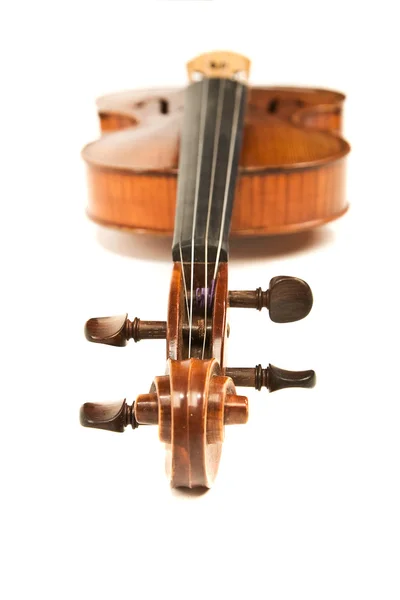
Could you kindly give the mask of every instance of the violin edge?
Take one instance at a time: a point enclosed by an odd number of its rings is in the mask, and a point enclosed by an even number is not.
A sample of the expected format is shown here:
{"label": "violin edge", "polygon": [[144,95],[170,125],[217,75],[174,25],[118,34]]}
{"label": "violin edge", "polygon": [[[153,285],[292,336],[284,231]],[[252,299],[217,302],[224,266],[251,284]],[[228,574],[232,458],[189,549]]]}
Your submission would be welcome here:
{"label": "violin edge", "polygon": [[[235,238],[256,237],[266,237],[278,235],[289,235],[311,230],[325,225],[342,217],[351,208],[348,202],[346,206],[336,213],[327,217],[312,220],[302,223],[296,223],[272,228],[266,227],[242,229],[232,229],[230,235]],[[87,208],[86,213],[89,220],[102,227],[125,233],[132,234],[153,236],[159,238],[171,238],[172,244],[173,229],[165,230],[124,225],[101,219],[91,214]]]}

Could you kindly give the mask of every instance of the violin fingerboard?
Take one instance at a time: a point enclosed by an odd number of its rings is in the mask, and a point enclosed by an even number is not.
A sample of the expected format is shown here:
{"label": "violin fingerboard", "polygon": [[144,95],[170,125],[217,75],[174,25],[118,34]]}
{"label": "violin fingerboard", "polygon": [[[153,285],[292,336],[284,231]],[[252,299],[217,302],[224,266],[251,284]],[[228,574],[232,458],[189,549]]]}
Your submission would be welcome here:
{"label": "violin fingerboard", "polygon": [[213,262],[217,260],[226,261],[228,254],[228,240],[232,211],[235,185],[242,139],[244,116],[246,102],[247,86],[240,82],[227,79],[212,78],[190,84],[186,91],[184,106],[184,121],[180,149],[177,202],[173,247],[173,260],[178,261],[182,258],[186,262],[204,262],[207,247],[207,261]]}

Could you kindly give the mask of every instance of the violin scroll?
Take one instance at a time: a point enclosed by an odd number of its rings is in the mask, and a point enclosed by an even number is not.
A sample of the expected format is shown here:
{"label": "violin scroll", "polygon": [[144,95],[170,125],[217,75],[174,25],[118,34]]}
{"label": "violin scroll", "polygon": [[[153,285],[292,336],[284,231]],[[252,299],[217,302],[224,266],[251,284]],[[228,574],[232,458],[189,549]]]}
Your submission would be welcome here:
{"label": "violin scroll", "polygon": [[[220,459],[225,425],[244,424],[248,418],[248,398],[236,393],[236,387],[253,387],[258,390],[266,388],[271,392],[290,387],[313,388],[316,380],[314,371],[289,371],[270,365],[266,369],[259,365],[254,368],[230,368],[225,366],[224,343],[228,328],[226,314],[228,306],[245,308],[268,309],[272,320],[276,322],[289,322],[304,318],[312,308],[312,293],[307,283],[298,278],[282,276],[272,278],[268,290],[242,291],[227,291],[227,263],[221,263],[214,285],[204,290],[204,302],[198,302],[196,293],[193,304],[193,325],[189,328],[187,321],[191,295],[186,299],[184,268],[177,262],[173,270],[170,293],[168,321],[142,321],[137,318],[130,320],[127,315],[89,319],[84,328],[88,341],[124,347],[129,339],[166,339],[168,363],[166,375],[155,377],[149,393],[139,395],[130,407],[125,401],[106,405],[87,403],[81,409],[81,422],[82,426],[121,432],[130,424],[134,429],[143,425],[158,425],[159,438],[166,445],[167,471],[172,487],[210,487],[216,475]],[[196,322],[204,318],[205,302],[209,308],[208,323],[196,326]],[[201,358],[201,350],[205,345],[204,338],[209,339],[207,355]],[[188,345],[189,335],[192,341],[192,352],[197,356],[188,358]],[[200,283],[204,274],[203,264],[195,278]]]}
{"label": "violin scroll", "polygon": [[126,402],[103,405],[87,403],[81,408],[81,425],[121,433],[130,424],[134,429],[141,425],[158,425],[160,440],[167,445],[167,471],[172,487],[211,487],[217,472],[220,459],[225,425],[244,424],[248,421],[248,398],[237,394],[232,379],[223,374],[216,360],[189,359],[184,361],[168,361],[169,375],[156,377],[150,393],[139,396],[131,407]]}

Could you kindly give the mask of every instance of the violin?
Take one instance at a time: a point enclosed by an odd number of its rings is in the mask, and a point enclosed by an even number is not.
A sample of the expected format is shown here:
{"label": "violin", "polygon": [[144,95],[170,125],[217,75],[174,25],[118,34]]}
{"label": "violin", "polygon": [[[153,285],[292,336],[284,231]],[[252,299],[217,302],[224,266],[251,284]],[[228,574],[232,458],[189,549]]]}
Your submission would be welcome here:
{"label": "violin", "polygon": [[293,232],[320,225],[341,216],[348,208],[345,196],[345,158],[351,148],[341,135],[344,96],[337,92],[319,89],[248,86],[250,60],[232,52],[214,52],[201,55],[187,64],[189,84],[184,91],[159,89],[119,93],[101,98],[97,103],[103,137],[82,149],[87,168],[89,191],[88,215],[96,222],[109,226],[151,233],[172,234],[172,270],[167,321],[145,321],[125,315],[89,319],[85,327],[86,338],[92,342],[124,347],[128,340],[166,339],[166,373],[155,377],[148,393],[139,395],[131,406],[124,401],[108,405],[85,403],[79,416],[83,426],[121,432],[129,425],[134,429],[146,425],[157,425],[160,440],[166,445],[166,468],[171,487],[211,487],[218,471],[225,425],[246,424],[248,417],[248,398],[236,392],[239,387],[267,388],[271,392],[290,387],[312,388],[316,381],[315,371],[287,371],[274,365],[236,368],[227,367],[226,350],[229,335],[228,308],[268,309],[270,320],[279,323],[294,322],[308,316],[313,304],[312,290],[304,280],[287,276],[272,277],[267,290],[230,291],[228,285],[229,235],[264,235]]}

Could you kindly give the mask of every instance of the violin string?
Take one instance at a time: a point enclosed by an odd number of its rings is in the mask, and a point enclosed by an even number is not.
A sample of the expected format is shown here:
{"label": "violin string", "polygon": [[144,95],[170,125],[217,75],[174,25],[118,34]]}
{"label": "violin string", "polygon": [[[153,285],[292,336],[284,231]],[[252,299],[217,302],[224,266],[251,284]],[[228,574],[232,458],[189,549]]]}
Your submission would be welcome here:
{"label": "violin string", "polygon": [[[182,236],[184,219],[186,204],[187,203],[183,202],[180,218],[180,224],[179,228],[180,232],[179,246],[180,260],[181,270],[184,287],[184,294],[188,321],[189,319],[189,305],[187,284],[186,279],[183,259],[182,246]],[[186,198],[186,193],[187,186],[186,184],[187,180],[183,178],[182,173],[178,178],[178,183],[177,198],[181,197]],[[179,170],[181,170],[181,164]]]}
{"label": "violin string", "polygon": [[232,173],[233,159],[234,158],[235,144],[239,120],[241,98],[244,86],[238,82],[235,96],[235,100],[233,122],[231,132],[228,163],[227,173],[225,185],[223,206],[220,229],[220,233],[218,245],[213,279],[215,280],[216,278],[218,268],[221,249],[228,200],[229,192],[229,185]]}
{"label": "violin string", "polygon": [[[185,272],[184,267],[182,251],[182,236],[179,243],[180,258],[182,277],[184,285],[184,289],[185,303],[187,312],[188,320],[189,318],[189,307],[188,292],[187,288]],[[181,228],[181,237],[182,235],[182,226]]]}
{"label": "violin string", "polygon": [[198,149],[198,153],[196,177],[195,192],[192,229],[191,244],[191,259],[190,288],[191,294],[190,296],[189,321],[188,359],[191,355],[192,320],[193,316],[194,279],[194,250],[195,246],[194,242],[199,194],[201,168],[203,152],[206,118],[206,106],[205,97],[208,97],[208,81],[206,78],[203,82],[200,109],[200,131]]}
{"label": "violin string", "polygon": [[219,82],[217,104],[216,125],[213,143],[213,150],[212,165],[209,194],[207,215],[205,235],[205,282],[204,287],[205,298],[204,303],[205,307],[204,314],[204,332],[202,354],[202,359],[204,359],[205,353],[207,334],[208,298],[208,244],[210,220],[216,170],[217,159],[219,147],[219,141],[222,118],[222,111],[224,98],[225,84],[226,79],[221,79]]}

